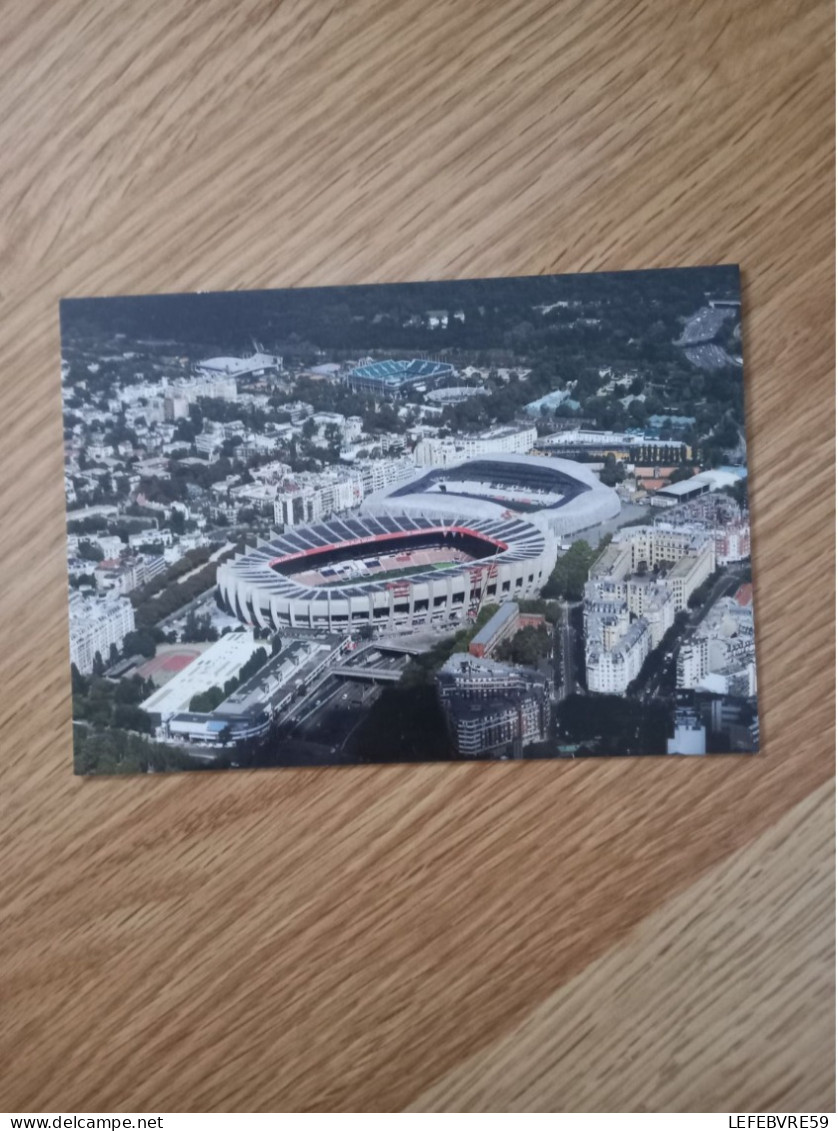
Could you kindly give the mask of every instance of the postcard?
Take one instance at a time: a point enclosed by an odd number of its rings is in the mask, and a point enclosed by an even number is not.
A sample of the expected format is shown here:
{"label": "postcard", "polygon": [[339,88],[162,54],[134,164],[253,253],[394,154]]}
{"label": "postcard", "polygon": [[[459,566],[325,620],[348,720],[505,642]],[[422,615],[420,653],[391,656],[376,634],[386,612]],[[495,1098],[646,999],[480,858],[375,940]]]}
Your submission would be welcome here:
{"label": "postcard", "polygon": [[739,278],[736,266],[246,292],[66,299],[60,304],[74,761],[77,774],[399,762],[754,753],[759,746]]}

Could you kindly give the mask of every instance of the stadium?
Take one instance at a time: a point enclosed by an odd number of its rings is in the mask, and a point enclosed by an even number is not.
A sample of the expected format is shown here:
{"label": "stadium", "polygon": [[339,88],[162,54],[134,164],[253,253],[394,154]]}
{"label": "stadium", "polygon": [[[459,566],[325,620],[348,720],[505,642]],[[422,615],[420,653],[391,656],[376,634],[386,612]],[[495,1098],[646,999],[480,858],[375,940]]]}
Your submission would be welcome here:
{"label": "stadium", "polygon": [[474,396],[483,395],[490,395],[490,391],[482,386],[454,385],[440,388],[427,393],[426,399],[430,404],[441,405],[458,404]]}
{"label": "stadium", "polygon": [[349,372],[346,378],[348,384],[355,392],[397,395],[411,389],[421,393],[455,376],[456,370],[451,364],[432,360],[413,359],[409,360],[393,360],[371,361],[357,366]]}
{"label": "stadium", "polygon": [[362,503],[361,512],[371,515],[408,515],[444,519],[466,512],[480,522],[507,516],[520,516],[555,538],[573,534],[613,518],[620,513],[620,500],[613,489],[602,484],[589,468],[571,460],[499,453],[466,460],[453,466],[422,471],[407,482],[372,494]]}
{"label": "stadium", "polygon": [[537,596],[555,563],[556,543],[543,529],[516,516],[466,517],[462,515],[437,519],[405,515],[363,516],[331,520],[311,526],[295,528],[218,567],[217,592],[220,605],[245,623],[273,630],[288,627],[338,632],[369,626],[394,631],[408,631],[423,626],[456,624],[474,615],[484,600]]}

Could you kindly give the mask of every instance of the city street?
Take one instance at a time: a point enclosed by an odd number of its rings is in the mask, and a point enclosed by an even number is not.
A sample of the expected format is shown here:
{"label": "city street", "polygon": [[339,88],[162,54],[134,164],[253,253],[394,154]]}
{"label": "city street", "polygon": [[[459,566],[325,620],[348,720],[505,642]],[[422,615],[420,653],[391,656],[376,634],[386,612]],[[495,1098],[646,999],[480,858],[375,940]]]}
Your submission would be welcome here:
{"label": "city street", "polygon": [[580,606],[580,602],[572,602],[562,601],[562,619],[556,627],[556,645],[555,652],[558,664],[558,698],[560,701],[578,690],[576,675],[576,631],[572,621],[572,612]]}

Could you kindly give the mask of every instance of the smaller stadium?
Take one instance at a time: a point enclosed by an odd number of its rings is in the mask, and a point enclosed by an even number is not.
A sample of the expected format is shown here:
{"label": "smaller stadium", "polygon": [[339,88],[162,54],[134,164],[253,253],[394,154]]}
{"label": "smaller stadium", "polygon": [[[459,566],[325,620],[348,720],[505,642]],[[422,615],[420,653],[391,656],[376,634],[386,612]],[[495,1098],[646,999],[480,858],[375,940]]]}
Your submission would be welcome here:
{"label": "smaller stadium", "polygon": [[410,390],[423,393],[446,381],[453,379],[456,374],[454,366],[445,362],[418,359],[406,360],[392,360],[368,361],[357,366],[348,373],[346,381],[355,392],[398,396]]}
{"label": "smaller stadium", "polygon": [[465,512],[480,520],[513,515],[525,518],[556,538],[574,534],[609,520],[620,513],[620,501],[616,491],[602,484],[588,467],[571,460],[499,453],[467,460],[451,467],[426,469],[404,483],[370,495],[362,504],[362,513],[377,515],[394,514],[444,517]]}
{"label": "smaller stadium", "polygon": [[514,516],[479,519],[461,516],[432,519],[419,516],[390,515],[334,519],[312,526],[295,528],[218,567],[217,596],[222,606],[245,623],[274,630],[289,627],[335,632],[356,630],[366,625],[390,631],[408,631],[417,627],[455,624],[475,614],[484,601],[538,595],[555,562],[556,544],[540,527]]}
{"label": "smaller stadium", "polygon": [[475,396],[490,395],[490,390],[478,385],[451,385],[436,389],[426,394],[426,399],[430,404],[446,406],[452,404],[458,404]]}

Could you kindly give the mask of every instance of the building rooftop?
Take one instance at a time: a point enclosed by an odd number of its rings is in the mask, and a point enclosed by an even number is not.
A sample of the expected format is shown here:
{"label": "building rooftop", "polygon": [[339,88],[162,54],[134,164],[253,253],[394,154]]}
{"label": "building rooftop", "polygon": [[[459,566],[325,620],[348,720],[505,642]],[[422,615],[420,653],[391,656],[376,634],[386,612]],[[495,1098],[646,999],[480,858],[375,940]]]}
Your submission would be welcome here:
{"label": "building rooftop", "polygon": [[187,708],[193,696],[215,686],[223,687],[226,681],[238,675],[241,668],[259,647],[265,647],[264,642],[256,644],[250,631],[234,631],[223,636],[141,704],[143,710],[153,714],[158,714],[164,719]]}
{"label": "building rooftop", "polygon": [[739,605],[744,607],[752,604],[753,598],[753,585],[750,583],[745,583],[740,586],[735,595],[735,599]]}
{"label": "building rooftop", "polygon": [[205,374],[215,376],[239,376],[269,368],[276,368],[281,360],[277,357],[262,353],[256,353],[248,358],[228,357],[224,356],[209,358],[199,362],[197,368]]}
{"label": "building rooftop", "polygon": [[400,359],[372,361],[357,366],[351,371],[351,376],[374,381],[384,386],[397,386],[425,378],[434,378],[453,374],[455,368],[448,363],[417,359],[408,360]]}
{"label": "building rooftop", "polygon": [[670,579],[683,577],[688,575],[694,567],[696,563],[696,557],[690,554],[680,558],[668,572],[667,577]]}
{"label": "building rooftop", "polygon": [[719,469],[703,471],[689,479],[662,488],[658,493],[670,497],[683,497],[701,491],[719,490],[724,487],[733,485],[741,478],[736,469]]}
{"label": "building rooftop", "polygon": [[516,618],[519,614],[519,606],[513,600],[503,603],[489,620],[472,639],[471,644],[486,645],[490,643],[498,631],[510,620]]}

